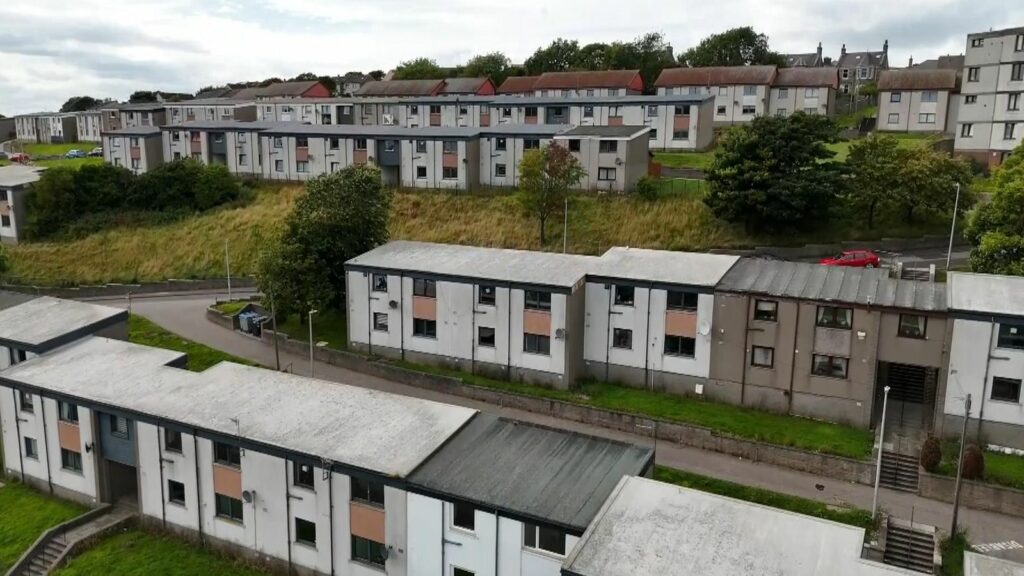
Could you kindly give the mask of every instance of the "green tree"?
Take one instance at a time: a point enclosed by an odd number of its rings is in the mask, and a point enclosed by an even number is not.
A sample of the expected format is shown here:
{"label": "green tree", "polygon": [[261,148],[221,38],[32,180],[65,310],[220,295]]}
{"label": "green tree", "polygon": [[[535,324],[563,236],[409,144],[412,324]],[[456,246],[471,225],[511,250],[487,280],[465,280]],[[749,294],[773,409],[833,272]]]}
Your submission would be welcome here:
{"label": "green tree", "polygon": [[848,198],[852,209],[859,213],[866,213],[868,228],[873,229],[876,215],[880,207],[891,201],[900,185],[900,175],[902,156],[898,140],[891,136],[873,133],[866,138],[851,143],[847,164],[850,176],[850,184]]}
{"label": "green tree", "polygon": [[435,60],[427,58],[417,58],[412,60],[401,62],[395,70],[393,78],[397,80],[436,79],[440,79],[445,77],[445,71],[437,64]]}
{"label": "green tree", "polygon": [[258,284],[264,293],[273,293],[276,306],[281,313],[306,311],[309,306],[330,309],[339,309],[344,306],[345,284],[344,262],[387,241],[391,194],[382,184],[379,169],[365,166],[353,166],[334,173],[322,175],[307,181],[305,195],[300,198],[286,219],[283,234],[277,242],[265,248],[263,256],[259,261]]}
{"label": "green tree", "polygon": [[783,65],[783,58],[778,54],[770,50],[767,36],[756,32],[751,26],[730,29],[718,34],[713,34],[679,56],[678,61],[680,65],[693,67],[712,66],[735,66],[768,64]]}
{"label": "green tree", "polygon": [[579,45],[577,41],[558,38],[545,48],[539,48],[525,61],[524,66],[527,74],[534,75],[549,72],[567,71],[573,68],[578,61]]}
{"label": "green tree", "polygon": [[461,75],[467,77],[489,77],[496,86],[500,85],[509,75],[510,60],[501,52],[493,52],[475,56],[468,61],[461,70]]}
{"label": "green tree", "polygon": [[541,245],[546,244],[546,223],[551,216],[560,214],[564,211],[571,189],[579,185],[586,172],[575,157],[565,148],[556,144],[552,144],[540,149],[529,150],[523,155],[519,168],[520,178],[518,201],[527,214],[538,219],[539,223]]}
{"label": "green tree", "polygon": [[636,39],[623,50],[624,55],[631,59],[618,66],[617,62],[614,68],[625,69],[639,69],[644,82],[644,91],[651,94],[655,93],[654,84],[663,69],[675,66],[670,45],[665,40],[661,33],[649,33]]}
{"label": "green tree", "polygon": [[5,248],[0,244],[0,280],[4,279],[5,276],[9,269],[9,265],[8,256]]}
{"label": "green tree", "polygon": [[62,113],[82,111],[88,110],[101,103],[101,101],[88,95],[84,96],[74,96],[68,99],[61,107],[59,111]]}
{"label": "green tree", "polygon": [[1024,276],[1024,146],[1019,146],[992,175],[993,191],[990,201],[979,206],[971,215],[965,230],[965,236],[974,246],[969,260],[973,271]]}
{"label": "green tree", "polygon": [[956,197],[956,189],[958,182],[961,187],[959,211],[966,211],[973,203],[974,199],[967,187],[972,175],[969,162],[961,158],[955,158],[945,152],[935,150],[930,147],[917,147],[901,151],[899,182],[894,199],[901,211],[905,221],[911,222],[919,215],[946,215],[952,213]]}
{"label": "green tree", "polygon": [[576,53],[572,66],[575,68],[585,70],[606,70],[611,68],[609,57],[610,46],[605,43],[592,43],[582,46]]}
{"label": "green tree", "polygon": [[30,187],[26,197],[28,220],[26,227],[26,237],[33,239],[43,238],[62,230],[79,215],[77,204],[78,197],[75,190],[75,169],[64,167],[55,167],[45,171],[37,182]]}
{"label": "green tree", "polygon": [[319,75],[310,72],[305,72],[290,79],[289,81],[317,81],[323,84],[328,90],[330,94],[335,94],[337,87],[336,81],[333,76]]}
{"label": "green tree", "polygon": [[149,91],[141,91],[141,90],[132,93],[129,97],[129,103],[150,103],[157,102],[157,92]]}
{"label": "green tree", "polygon": [[370,72],[369,71],[368,76],[374,80],[378,81],[382,80],[385,76],[385,72],[381,70],[374,70]]}
{"label": "green tree", "polygon": [[838,139],[838,129],[830,119],[821,115],[809,115],[799,112],[788,117],[766,116],[757,117],[748,125],[735,127],[726,132],[721,139],[713,162],[707,173],[709,192],[704,201],[717,217],[734,222],[742,222],[748,232],[774,232],[790,229],[810,229],[824,224],[829,218],[836,198],[843,191],[842,165],[833,159],[834,153],[825,146]]}

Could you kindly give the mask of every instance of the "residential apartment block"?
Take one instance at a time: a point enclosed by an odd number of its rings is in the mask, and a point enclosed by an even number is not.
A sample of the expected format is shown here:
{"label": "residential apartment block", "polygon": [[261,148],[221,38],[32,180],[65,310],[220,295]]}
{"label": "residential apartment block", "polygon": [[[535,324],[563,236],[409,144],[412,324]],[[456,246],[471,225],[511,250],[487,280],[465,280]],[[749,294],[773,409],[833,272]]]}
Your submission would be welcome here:
{"label": "residential apartment block", "polygon": [[840,90],[841,94],[858,94],[862,86],[876,83],[880,72],[889,69],[888,52],[888,40],[885,40],[882,51],[847,52],[846,44],[842,45],[840,56],[836,63],[839,74]]}
{"label": "residential apartment block", "polygon": [[1021,108],[1024,90],[1024,27],[968,34],[961,88],[961,101],[958,113],[954,149],[957,154],[969,157],[989,168],[997,166],[1021,143],[1024,136],[1024,113]]}
{"label": "residential apartment block", "polygon": [[655,84],[659,95],[676,94],[700,95],[704,94],[714,96],[715,100],[714,122],[716,126],[750,121],[756,116],[765,114],[768,108],[769,91],[777,75],[776,66],[738,66],[733,67],[669,68],[662,71]]}
{"label": "residential apartment block", "polygon": [[326,98],[331,96],[330,90],[323,84],[315,79],[308,81],[294,81],[274,83],[266,86],[244,88],[230,92],[227,97],[237,100],[244,101],[260,100],[276,98]]}
{"label": "residential apartment block", "polygon": [[954,132],[960,104],[959,87],[959,71],[946,69],[927,69],[909,68],[907,69],[882,71],[878,78],[879,101],[877,129],[881,131],[906,132]]}
{"label": "residential apartment block", "polygon": [[161,129],[161,145],[164,161],[169,162],[186,158],[192,158],[207,164],[216,163],[225,165],[231,173],[241,176],[264,176],[259,131],[272,127],[274,123],[248,122],[213,122],[191,122],[183,125],[165,126]]}
{"label": "residential apartment block", "polygon": [[117,112],[118,119],[116,123],[111,123],[110,127],[103,131],[112,131],[124,128],[155,127],[166,125],[167,112],[164,103],[117,104],[113,109]]}
{"label": "residential apartment block", "polygon": [[15,164],[6,166],[0,166],[0,243],[7,244],[17,244],[23,236],[25,225],[27,221],[27,207],[25,197],[30,186],[39,180],[42,169],[32,166]]}
{"label": "residential apartment block", "polygon": [[82,142],[94,142],[98,143],[102,141],[103,121],[103,113],[99,108],[74,113],[76,124],[77,141]]}
{"label": "residential apartment block", "polygon": [[15,123],[16,139],[22,142],[29,143],[55,144],[78,141],[77,128],[77,122],[74,114],[68,113],[39,113],[22,115],[15,117]]}
{"label": "residential apartment block", "polygon": [[253,121],[257,120],[256,104],[251,101],[243,101],[226,98],[212,98],[165,103],[164,107],[166,111],[166,124],[160,125],[179,125],[188,122],[204,121],[208,122]]}
{"label": "residential apartment block", "polygon": [[643,90],[643,80],[638,70],[609,70],[607,71],[587,71],[547,72],[538,76],[532,87],[534,95],[542,97],[557,96],[568,98],[581,96],[592,97],[598,97],[634,95],[640,95]]}
{"label": "residential apartment block", "polygon": [[838,88],[838,77],[835,67],[796,67],[779,69],[770,89],[768,113],[777,116],[786,116],[799,112],[832,116],[835,112],[835,100]]}
{"label": "residential apartment block", "polygon": [[649,128],[640,126],[581,126],[557,134],[554,138],[555,142],[566,147],[579,162],[585,171],[585,175],[579,185],[579,189],[603,191],[632,191],[640,179],[647,175],[649,160]]}
{"label": "residential apartment block", "polygon": [[141,127],[127,128],[111,132],[104,132],[102,136],[104,161],[111,165],[130,169],[134,174],[142,174],[164,163],[164,156],[161,137],[161,129],[156,127]]}

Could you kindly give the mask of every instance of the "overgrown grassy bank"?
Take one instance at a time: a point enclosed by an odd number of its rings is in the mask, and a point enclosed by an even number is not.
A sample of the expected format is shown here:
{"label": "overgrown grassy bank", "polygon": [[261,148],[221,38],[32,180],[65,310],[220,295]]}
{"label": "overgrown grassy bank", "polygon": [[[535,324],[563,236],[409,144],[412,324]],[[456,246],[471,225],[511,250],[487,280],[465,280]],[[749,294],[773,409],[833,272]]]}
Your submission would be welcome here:
{"label": "overgrown grassy bank", "polygon": [[35,541],[43,532],[85,512],[85,508],[70,502],[46,496],[19,483],[13,482],[0,487],[0,573],[5,573]]}

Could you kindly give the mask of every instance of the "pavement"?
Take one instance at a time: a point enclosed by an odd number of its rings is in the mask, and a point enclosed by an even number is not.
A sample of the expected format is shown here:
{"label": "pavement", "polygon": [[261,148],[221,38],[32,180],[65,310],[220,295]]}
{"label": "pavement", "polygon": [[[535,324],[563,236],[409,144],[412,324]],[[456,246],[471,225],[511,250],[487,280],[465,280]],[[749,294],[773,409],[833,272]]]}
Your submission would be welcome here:
{"label": "pavement", "polygon": [[[873,492],[871,487],[832,479],[747,460],[652,439],[648,429],[631,434],[471,400],[415,387],[318,362],[313,369],[318,378],[415,397],[450,403],[525,421],[655,447],[657,463],[720,479],[837,505],[849,505],[870,510]],[[144,298],[133,298],[131,310],[186,338],[271,367],[275,365],[274,348],[257,339],[227,330],[206,320],[205,311],[218,295],[222,298],[227,294],[211,292],[199,295],[154,295]],[[977,510],[961,508],[960,521],[968,530],[970,540],[988,554],[1024,563],[1024,518]],[[879,506],[900,518],[935,526],[948,531],[951,524],[952,508],[950,504],[923,498],[914,494],[882,488],[879,492]],[[280,352],[282,368],[297,374],[309,375],[309,356]],[[128,304],[123,297],[96,301],[123,307]]]}

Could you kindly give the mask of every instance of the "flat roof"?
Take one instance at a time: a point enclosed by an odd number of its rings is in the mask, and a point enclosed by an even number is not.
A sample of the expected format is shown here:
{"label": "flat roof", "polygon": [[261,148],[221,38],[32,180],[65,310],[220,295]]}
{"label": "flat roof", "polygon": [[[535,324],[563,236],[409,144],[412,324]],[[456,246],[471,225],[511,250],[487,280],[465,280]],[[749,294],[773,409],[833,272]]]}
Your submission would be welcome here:
{"label": "flat roof", "polygon": [[479,127],[480,136],[491,135],[504,135],[517,136],[540,135],[555,135],[571,129],[572,125],[554,124],[518,124],[507,123],[486,127]]}
{"label": "flat roof", "polygon": [[36,353],[47,351],[107,327],[127,320],[128,312],[122,309],[71,300],[59,299],[45,296],[28,299],[17,305],[0,310],[0,345],[10,346]]}
{"label": "flat roof", "polygon": [[262,131],[267,134],[292,134],[329,136],[358,136],[404,138],[472,138],[480,136],[481,128],[473,127],[449,127],[435,126],[413,127],[370,125],[347,125],[343,124],[323,125],[317,125],[283,122],[278,122]]}
{"label": "flat roof", "polygon": [[571,289],[582,279],[590,268],[599,261],[599,257],[580,255],[411,241],[392,241],[345,262],[345,268],[380,270],[491,281],[554,287]]}
{"label": "flat roof", "polygon": [[41,175],[41,168],[33,166],[26,166],[18,164],[13,164],[6,166],[0,166],[0,187],[5,188],[13,188],[33,183],[39,180]]}
{"label": "flat roof", "polygon": [[705,576],[734,576],[742,574],[759,574],[777,576],[877,576],[915,573],[859,558],[864,539],[864,529],[638,477],[628,477],[622,479],[596,518],[563,565],[562,575],[581,576],[688,576],[694,574]]}
{"label": "flat roof", "polygon": [[832,266],[811,263],[771,260],[763,258],[748,257],[740,259],[715,287],[719,291],[760,294],[785,298],[915,310],[941,312],[946,310],[946,286],[941,283],[890,278],[888,270]]}
{"label": "flat roof", "polygon": [[218,98],[207,98],[187,100],[172,102],[166,102],[165,107],[209,106],[220,106],[237,107],[242,106],[255,105],[254,101],[250,99],[236,99],[228,97],[220,97]]}
{"label": "flat roof", "polygon": [[1024,277],[960,272],[950,272],[947,277],[949,288],[949,307],[950,311],[1009,316],[1024,316]]}
{"label": "flat roof", "polygon": [[650,131],[650,127],[645,125],[621,125],[619,126],[579,126],[571,129],[559,135],[565,137],[598,137],[624,139],[631,139]]}
{"label": "flat roof", "polygon": [[592,269],[593,276],[626,279],[640,281],[691,286],[714,287],[731,268],[741,259],[737,256],[689,252],[681,252],[623,247],[613,247],[604,253],[599,264]]}
{"label": "flat roof", "polygon": [[976,552],[966,551],[964,555],[964,576],[1024,576],[1024,564],[1019,563],[1004,559],[985,555]]}
{"label": "flat roof", "polygon": [[633,95],[611,96],[526,96],[504,95],[492,97],[491,100],[493,105],[516,105],[523,106],[546,105],[567,105],[610,104],[633,104],[684,103],[698,103],[715,98],[709,94],[677,94],[673,95]]}
{"label": "flat roof", "polygon": [[582,533],[623,476],[643,473],[654,457],[651,449],[621,442],[502,418],[489,414],[480,414],[409,477],[415,485],[480,506],[504,511],[530,520],[541,521]]}
{"label": "flat roof", "polygon": [[476,410],[343,384],[323,381],[266,369],[222,362],[199,374],[165,365],[181,358],[179,353],[106,338],[92,337],[74,343],[64,349],[19,364],[3,372],[0,379],[14,386],[21,384],[89,403],[118,408],[139,419],[149,418],[256,443],[394,477],[406,477],[476,414]]}
{"label": "flat roof", "polygon": [[161,130],[168,131],[188,130],[192,129],[199,130],[214,130],[231,131],[254,130],[263,130],[283,123],[260,121],[218,120],[197,120],[174,125],[167,124],[160,127]]}
{"label": "flat roof", "polygon": [[116,130],[102,132],[103,135],[110,135],[114,136],[118,135],[139,136],[150,136],[159,135],[161,132],[161,127],[155,126],[137,126],[133,127],[129,127]]}

